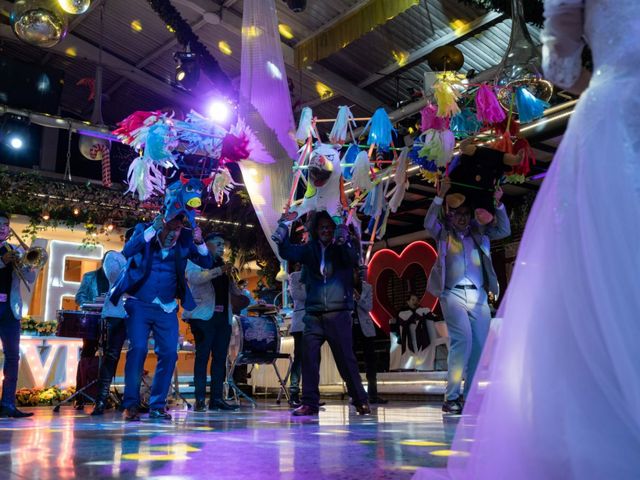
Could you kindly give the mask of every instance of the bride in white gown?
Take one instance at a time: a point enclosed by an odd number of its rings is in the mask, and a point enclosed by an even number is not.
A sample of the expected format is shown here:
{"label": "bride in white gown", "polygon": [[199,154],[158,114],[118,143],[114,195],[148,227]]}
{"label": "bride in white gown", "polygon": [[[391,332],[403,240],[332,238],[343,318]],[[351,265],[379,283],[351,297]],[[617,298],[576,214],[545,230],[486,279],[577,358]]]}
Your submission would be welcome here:
{"label": "bride in white gown", "polygon": [[517,264],[499,315],[503,318],[500,333],[489,338],[483,362],[457,430],[447,470],[419,469],[414,478],[496,479],[524,480],[609,479],[640,479],[640,0],[546,0],[545,5],[544,64],[546,77],[565,88],[586,82],[579,63],[583,36],[593,51],[594,74],[581,97],[531,213],[518,256]]}

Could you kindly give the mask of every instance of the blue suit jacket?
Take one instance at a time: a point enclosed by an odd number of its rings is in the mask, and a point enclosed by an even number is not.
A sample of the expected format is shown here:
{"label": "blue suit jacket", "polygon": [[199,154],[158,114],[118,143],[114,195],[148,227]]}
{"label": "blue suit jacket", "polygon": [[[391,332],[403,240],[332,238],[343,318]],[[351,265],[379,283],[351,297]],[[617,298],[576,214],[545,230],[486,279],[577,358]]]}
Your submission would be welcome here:
{"label": "blue suit jacket", "polygon": [[[109,298],[112,304],[117,305],[120,298],[124,293],[133,295],[148,277],[150,273],[152,261],[152,248],[157,248],[155,237],[147,243],[144,238],[144,232],[151,224],[141,224],[136,225],[133,235],[125,245],[122,252],[127,260],[127,264],[114,285]],[[193,242],[192,231],[183,229],[174,247],[176,251],[175,259],[177,283],[177,297],[185,310],[192,310],[196,306],[185,278],[185,272],[188,259],[204,268],[212,268],[212,255],[201,255]]]}

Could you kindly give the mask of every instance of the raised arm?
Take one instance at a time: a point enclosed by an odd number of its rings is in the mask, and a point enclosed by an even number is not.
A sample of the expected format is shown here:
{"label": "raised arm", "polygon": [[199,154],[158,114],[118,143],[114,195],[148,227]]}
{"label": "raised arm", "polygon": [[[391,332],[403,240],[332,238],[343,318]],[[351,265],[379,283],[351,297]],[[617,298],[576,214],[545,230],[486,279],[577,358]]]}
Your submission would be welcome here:
{"label": "raised arm", "polygon": [[507,237],[511,234],[510,223],[505,207],[501,200],[503,194],[502,190],[499,186],[496,190],[494,197],[497,205],[495,211],[495,222],[489,226],[485,227],[483,233],[488,236],[492,240],[499,240]]}
{"label": "raised arm", "polygon": [[187,280],[190,284],[195,285],[205,284],[215,278],[223,274],[222,268],[218,267],[209,269],[204,269],[199,266],[195,263],[190,260],[187,263],[186,271],[185,271]]}
{"label": "raised arm", "polygon": [[545,24],[541,37],[543,44],[542,52],[543,58],[542,62],[545,77],[557,85],[578,94],[587,87],[590,79],[590,73],[582,67],[582,51],[584,46],[583,35],[584,11],[584,0],[545,0],[544,7]]}

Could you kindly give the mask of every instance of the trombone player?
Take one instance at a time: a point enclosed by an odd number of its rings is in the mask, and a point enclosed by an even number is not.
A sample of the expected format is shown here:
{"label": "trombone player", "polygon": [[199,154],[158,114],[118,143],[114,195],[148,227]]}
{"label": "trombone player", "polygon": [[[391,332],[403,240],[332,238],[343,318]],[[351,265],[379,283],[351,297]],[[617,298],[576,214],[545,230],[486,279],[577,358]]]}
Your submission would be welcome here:
{"label": "trombone player", "polygon": [[20,352],[19,348],[22,310],[22,302],[20,290],[20,282],[23,281],[27,287],[35,281],[36,275],[35,268],[28,265],[24,265],[21,261],[26,249],[24,243],[16,236],[22,246],[17,247],[8,243],[8,238],[14,233],[10,226],[10,216],[6,213],[0,211],[0,335],[4,356],[2,395],[0,402],[0,417],[22,418],[31,416],[34,414],[20,411],[16,408],[15,404]]}

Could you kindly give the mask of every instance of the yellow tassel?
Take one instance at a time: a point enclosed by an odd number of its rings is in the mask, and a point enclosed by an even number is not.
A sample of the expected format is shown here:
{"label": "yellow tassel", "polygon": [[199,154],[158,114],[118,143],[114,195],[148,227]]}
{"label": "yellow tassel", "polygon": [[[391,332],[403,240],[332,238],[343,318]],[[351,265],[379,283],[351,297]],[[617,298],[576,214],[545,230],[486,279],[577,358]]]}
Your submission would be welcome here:
{"label": "yellow tassel", "polygon": [[438,106],[437,116],[442,117],[452,117],[461,111],[457,105],[458,95],[450,82],[443,79],[436,81],[433,87],[434,91],[434,95]]}

